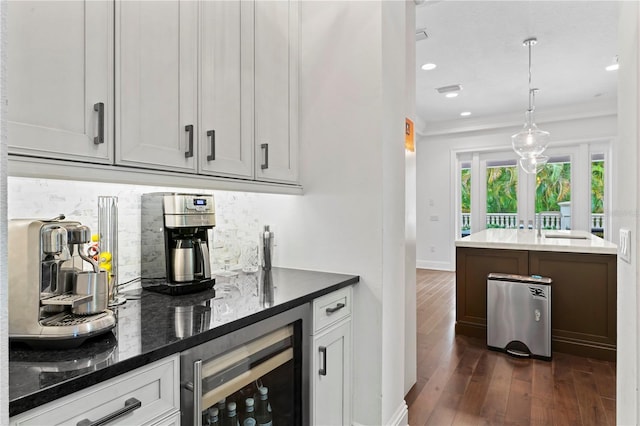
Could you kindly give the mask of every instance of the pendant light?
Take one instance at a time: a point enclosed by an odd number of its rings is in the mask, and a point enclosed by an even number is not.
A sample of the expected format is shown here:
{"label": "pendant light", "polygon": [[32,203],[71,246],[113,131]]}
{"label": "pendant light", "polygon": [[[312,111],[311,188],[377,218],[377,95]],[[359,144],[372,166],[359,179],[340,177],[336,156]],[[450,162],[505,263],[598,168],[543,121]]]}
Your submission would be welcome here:
{"label": "pendant light", "polygon": [[511,137],[513,150],[521,157],[519,162],[521,166],[526,173],[535,173],[541,169],[548,160],[548,157],[542,156],[548,144],[550,137],[549,132],[541,130],[536,126],[534,118],[535,104],[535,95],[538,89],[531,87],[531,54],[532,46],[537,43],[537,38],[529,38],[524,41],[523,45],[528,47],[529,59],[528,79],[529,87],[528,93],[529,97],[529,107],[525,114],[525,123],[521,131]]}

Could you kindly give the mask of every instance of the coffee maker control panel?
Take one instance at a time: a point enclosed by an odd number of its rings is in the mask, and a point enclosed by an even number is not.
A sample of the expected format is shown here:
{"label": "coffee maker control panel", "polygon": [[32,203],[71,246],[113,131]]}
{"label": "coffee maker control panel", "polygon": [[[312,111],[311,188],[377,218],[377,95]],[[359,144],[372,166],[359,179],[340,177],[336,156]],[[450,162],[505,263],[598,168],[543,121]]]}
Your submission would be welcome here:
{"label": "coffee maker control panel", "polygon": [[164,196],[164,214],[210,214],[215,213],[215,209],[214,200],[212,195],[178,194],[173,194]]}

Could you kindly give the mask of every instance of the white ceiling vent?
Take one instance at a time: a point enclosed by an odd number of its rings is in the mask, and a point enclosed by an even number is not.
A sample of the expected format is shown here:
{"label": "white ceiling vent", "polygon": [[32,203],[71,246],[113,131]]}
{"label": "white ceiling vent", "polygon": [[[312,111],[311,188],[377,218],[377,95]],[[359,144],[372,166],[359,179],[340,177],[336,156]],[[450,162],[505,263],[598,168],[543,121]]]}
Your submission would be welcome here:
{"label": "white ceiling vent", "polygon": [[456,84],[456,85],[443,86],[435,89],[441,94],[445,93],[454,92],[462,90],[462,86],[460,84]]}
{"label": "white ceiling vent", "polygon": [[426,28],[421,28],[416,30],[416,41],[426,40],[428,37],[428,35],[426,31]]}

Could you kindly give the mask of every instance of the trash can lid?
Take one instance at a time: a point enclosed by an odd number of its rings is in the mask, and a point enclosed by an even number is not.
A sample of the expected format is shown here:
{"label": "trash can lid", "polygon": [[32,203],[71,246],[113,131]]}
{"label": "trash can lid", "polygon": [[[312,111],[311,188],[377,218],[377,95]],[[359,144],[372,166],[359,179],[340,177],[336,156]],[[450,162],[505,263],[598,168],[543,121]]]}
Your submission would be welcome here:
{"label": "trash can lid", "polygon": [[487,278],[489,280],[503,281],[516,282],[535,284],[551,285],[552,279],[548,277],[544,277],[537,275],[531,275],[529,276],[513,274],[497,273],[490,273]]}

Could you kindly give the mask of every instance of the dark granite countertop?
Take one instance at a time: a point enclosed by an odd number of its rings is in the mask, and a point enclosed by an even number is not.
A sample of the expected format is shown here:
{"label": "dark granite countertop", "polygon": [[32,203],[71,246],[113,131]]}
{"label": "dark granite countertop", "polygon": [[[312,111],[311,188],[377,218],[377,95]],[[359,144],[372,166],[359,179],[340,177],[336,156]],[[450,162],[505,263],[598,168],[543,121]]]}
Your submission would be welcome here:
{"label": "dark granite countertop", "polygon": [[308,302],[318,297],[359,281],[359,276],[279,268],[274,268],[271,273],[273,288],[264,289],[261,273],[243,274],[228,278],[218,277],[214,291],[210,290],[189,295],[171,296],[141,290],[130,294],[126,303],[114,309],[118,319],[117,326],[112,331],[87,340],[79,348],[63,350],[35,350],[12,344],[9,355],[9,415],[12,416],[184,350]]}

